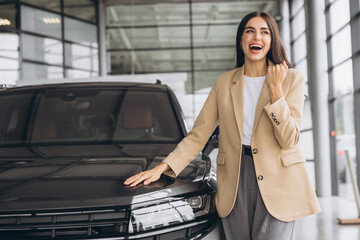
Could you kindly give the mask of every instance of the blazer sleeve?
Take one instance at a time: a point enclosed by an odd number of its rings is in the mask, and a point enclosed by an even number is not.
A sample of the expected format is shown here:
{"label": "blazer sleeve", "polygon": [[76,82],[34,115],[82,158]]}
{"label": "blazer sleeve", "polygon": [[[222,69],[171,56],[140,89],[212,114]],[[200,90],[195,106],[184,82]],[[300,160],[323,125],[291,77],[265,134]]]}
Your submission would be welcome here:
{"label": "blazer sleeve", "polygon": [[297,144],[299,140],[300,134],[301,119],[303,110],[304,100],[304,80],[302,74],[296,70],[292,70],[289,75],[291,83],[287,95],[284,97],[282,97],[273,103],[268,103],[264,108],[264,109],[271,121],[273,126],[274,132],[275,137],[282,149],[287,149],[291,148]]}
{"label": "blazer sleeve", "polygon": [[193,160],[194,160],[199,153],[205,145],[210,136],[214,130],[218,123],[218,111],[217,98],[218,86],[219,78],[213,86],[195,122],[191,131],[187,135],[167,157],[162,161],[169,165],[170,168],[171,169],[163,173],[171,177],[175,177]]}

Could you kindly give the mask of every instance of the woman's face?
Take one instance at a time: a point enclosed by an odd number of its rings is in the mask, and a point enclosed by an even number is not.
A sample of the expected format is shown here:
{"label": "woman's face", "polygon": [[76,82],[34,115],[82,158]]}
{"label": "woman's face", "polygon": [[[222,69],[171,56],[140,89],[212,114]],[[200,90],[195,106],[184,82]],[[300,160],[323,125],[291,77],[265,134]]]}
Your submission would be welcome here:
{"label": "woman's face", "polygon": [[250,19],[246,25],[244,31],[242,35],[240,44],[245,56],[245,62],[254,62],[259,61],[265,59],[271,45],[271,33],[269,28],[265,20],[261,17],[255,17]]}

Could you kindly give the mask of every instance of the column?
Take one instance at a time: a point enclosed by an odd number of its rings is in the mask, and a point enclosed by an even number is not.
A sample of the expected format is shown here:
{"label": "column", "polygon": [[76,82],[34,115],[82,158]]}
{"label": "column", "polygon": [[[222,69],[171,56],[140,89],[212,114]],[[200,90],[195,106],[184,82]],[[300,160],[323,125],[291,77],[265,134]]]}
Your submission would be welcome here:
{"label": "column", "polygon": [[316,189],[318,196],[324,197],[331,196],[331,177],[330,158],[329,125],[328,98],[327,56],[326,41],[326,28],[324,11],[325,7],[324,0],[318,1],[305,0],[305,11],[307,31],[307,49],[309,88],[309,95],[312,105],[312,117],[313,127],[314,149],[316,184]]}
{"label": "column", "polygon": [[357,180],[358,186],[360,186],[360,20],[359,15],[360,9],[360,5],[359,1],[350,1],[350,12],[351,22],[350,20],[351,28],[352,54],[353,70],[354,92],[354,109],[355,125],[356,147],[356,166],[357,166],[356,170]]}
{"label": "column", "polygon": [[99,48],[99,52],[100,72],[99,76],[105,76],[107,75],[106,46],[106,19],[105,8],[103,0],[99,0],[98,3],[98,20]]}

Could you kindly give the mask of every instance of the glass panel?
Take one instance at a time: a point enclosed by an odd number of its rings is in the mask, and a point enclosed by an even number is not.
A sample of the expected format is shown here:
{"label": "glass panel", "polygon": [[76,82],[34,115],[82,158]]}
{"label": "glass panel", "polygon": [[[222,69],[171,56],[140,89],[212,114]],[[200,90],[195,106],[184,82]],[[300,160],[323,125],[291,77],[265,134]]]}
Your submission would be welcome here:
{"label": "glass panel", "polygon": [[354,123],[354,103],[353,101],[354,99],[352,94],[346,96],[342,98],[337,99],[335,104],[336,110],[336,130],[337,136],[344,135],[354,134],[355,130]]}
{"label": "glass panel", "polygon": [[[30,109],[28,105],[32,96],[28,93],[7,94],[1,97],[0,105],[3,114],[0,115],[0,126],[3,131],[0,132],[0,144],[17,143],[29,140],[34,144],[42,142],[49,142],[54,143],[59,142],[70,143],[74,142],[89,143],[100,143],[104,141],[126,141],[143,142],[160,141],[170,143],[178,142],[182,137],[167,91],[136,90],[125,89],[104,90],[100,88],[90,88],[82,87],[77,88],[47,89],[41,92],[37,103],[31,106],[35,109]],[[31,122],[31,128],[27,128],[29,112],[34,112]]]}
{"label": "glass panel", "polygon": [[19,80],[19,71],[17,70],[1,70],[0,68],[0,84],[6,84],[15,85],[17,80]]}
{"label": "glass panel", "polygon": [[31,32],[43,34],[47,36],[55,37],[57,38],[61,38],[61,19],[60,15],[29,7],[25,6],[21,6],[21,29]]}
{"label": "glass panel", "polygon": [[5,58],[1,58],[0,56],[0,70],[18,70],[19,68],[19,62],[20,61],[11,59]]}
{"label": "glass panel", "polygon": [[353,88],[353,77],[352,60],[349,60],[344,63],[333,69],[333,74],[334,90],[334,94],[335,96],[341,94],[347,93],[351,91]]}
{"label": "glass panel", "polygon": [[337,0],[331,6],[329,12],[330,10],[330,29],[331,33],[333,33],[350,21],[350,19],[349,0]]}
{"label": "glass panel", "polygon": [[22,2],[37,6],[48,9],[54,11],[60,12],[61,8],[61,5],[60,0],[50,0],[52,1],[46,0],[21,0]]}
{"label": "glass panel", "polygon": [[135,73],[159,72],[186,71],[192,70],[191,69],[190,50],[153,50],[149,51],[138,51],[134,52],[128,51],[110,52],[111,66],[111,73],[116,74],[131,73],[132,67],[132,61],[134,65]]}
{"label": "glass panel", "polygon": [[[193,21],[194,24],[203,23],[234,23],[239,24],[242,18],[247,14],[251,12],[255,11],[259,9],[264,9],[264,2],[258,1],[246,1],[246,3],[239,1],[222,1],[212,2],[208,1],[206,2],[200,2],[192,3]],[[269,1],[265,4],[268,12],[276,9],[276,3],[272,1]]]}
{"label": "glass panel", "polygon": [[304,78],[306,84],[308,81],[307,66],[307,60],[306,58],[304,59],[295,66],[295,68],[301,72]]}
{"label": "glass panel", "polygon": [[2,130],[0,133],[0,144],[13,143],[21,143],[27,133],[26,129],[26,125],[28,122],[29,110],[30,110],[29,106],[32,101],[33,94],[21,94],[17,96],[11,95],[2,95],[0,103],[0,108],[2,113],[0,116],[0,129]]}
{"label": "glass panel", "polygon": [[202,71],[200,72],[196,72],[194,73],[195,83],[195,94],[206,94],[206,95],[210,93],[211,88],[217,79],[221,74],[225,72],[226,71]]}
{"label": "glass panel", "polygon": [[292,28],[291,27],[292,33],[292,39],[297,39],[305,30],[306,29],[305,24],[305,12],[304,8],[302,8],[298,15],[294,18],[291,24]]}
{"label": "glass panel", "polygon": [[[185,112],[185,116],[187,116],[187,122],[189,129],[191,129],[195,120],[203,106],[213,85],[217,79],[219,75],[220,75],[226,71],[205,71],[203,72],[196,72],[194,73],[195,83],[195,88],[194,95],[189,94],[186,96],[193,96],[194,99],[189,103],[187,104],[191,104],[190,106],[193,106],[193,111]],[[186,82],[186,84],[190,83],[189,84],[191,88],[191,81]],[[187,106],[188,109],[190,107],[188,106]]]}
{"label": "glass panel", "polygon": [[304,6],[304,0],[293,0],[290,5],[291,7],[291,12],[293,17],[294,15],[295,14],[301,9],[299,8],[303,8]]}
{"label": "glass panel", "polygon": [[2,56],[14,58],[19,58],[19,50],[18,52],[19,44],[19,36],[16,34],[12,33],[0,32],[0,43],[3,43],[1,44],[0,45],[0,56]]}
{"label": "glass panel", "polygon": [[122,49],[145,48],[158,48],[181,47],[190,47],[190,30],[188,26],[184,27],[169,27],[147,28],[137,28],[133,29],[129,28],[109,29],[107,31],[108,41],[110,45],[108,48],[113,49]]}
{"label": "glass panel", "polygon": [[195,69],[198,70],[210,70],[214,69],[219,70],[223,70],[225,71],[234,68],[235,64],[234,55],[235,57],[235,48],[229,47],[231,48],[212,48],[198,49],[194,49],[194,55]]}
{"label": "glass panel", "polygon": [[37,37],[26,34],[23,34],[21,40],[23,58],[29,60],[33,60],[53,64],[61,64],[62,66],[63,60],[63,49],[62,42],[54,39]]}
{"label": "glass panel", "polygon": [[64,0],[64,13],[68,15],[76,17],[87,21],[92,21],[90,22],[96,23],[95,3],[93,1],[85,0]]}
{"label": "glass panel", "polygon": [[[346,198],[355,200],[354,198],[349,171],[346,161],[346,155],[345,153],[346,149],[349,153],[349,156],[353,166],[356,166],[355,162],[356,154],[355,137],[354,114],[354,99],[353,95],[349,95],[337,100],[335,104],[336,135],[337,161],[338,174],[339,180],[339,196]],[[354,168],[354,172],[356,172]]]}
{"label": "glass panel", "polygon": [[[194,116],[194,96],[193,94],[189,94],[190,91],[191,93],[191,74],[187,74],[187,79],[184,85],[183,83],[176,88],[173,89],[177,91],[176,96],[183,112],[184,118],[188,129],[189,131],[192,127],[194,122],[195,117]],[[189,85],[189,91],[185,91],[185,85]]]}
{"label": "glass panel", "polygon": [[16,16],[15,5],[13,4],[3,4],[1,5],[0,6],[0,29],[3,27],[11,27],[16,28]]}
{"label": "glass panel", "polygon": [[78,70],[74,69],[66,69],[66,76],[69,78],[90,78],[91,76],[91,72],[87,71]]}
{"label": "glass panel", "polygon": [[59,79],[63,78],[63,68],[59,67],[44,65],[24,62],[23,65],[23,80],[27,80],[50,79]]}
{"label": "glass panel", "polygon": [[97,36],[97,29],[96,25],[91,24],[82,22],[80,21],[65,17],[64,19],[65,23],[65,39],[68,40],[87,45],[94,47],[98,47]]}
{"label": "glass panel", "polygon": [[196,118],[199,114],[209,94],[204,92],[208,90],[209,89],[204,89],[203,92],[205,93],[198,93],[194,95],[194,100],[195,98],[194,105],[194,121]]}
{"label": "glass panel", "polygon": [[205,26],[193,26],[193,38],[194,38],[193,42],[194,46],[202,46],[200,47],[209,46],[235,46],[236,40],[236,34],[238,26],[237,24],[231,25],[213,25],[209,24]]}
{"label": "glass panel", "polygon": [[66,42],[65,47],[65,58],[66,56],[65,62],[66,66],[80,69],[84,69],[94,71],[98,71],[98,50],[96,49],[74,44],[67,44]]}
{"label": "glass panel", "polygon": [[294,57],[293,55],[294,63],[298,62],[303,59],[307,55],[306,48],[306,38],[304,33],[303,35],[294,42],[293,47]]}
{"label": "glass panel", "polygon": [[14,85],[15,83],[15,81],[19,79],[19,62],[20,61],[6,58],[1,58],[0,56],[0,84],[9,84]]}
{"label": "glass panel", "polygon": [[303,155],[304,155],[305,159],[309,160],[313,160],[314,159],[314,155],[313,138],[313,131],[304,131],[306,132],[301,132],[299,140],[299,146],[302,151]]}
{"label": "glass panel", "polygon": [[107,6],[106,9],[107,22],[107,26],[137,26],[160,25],[189,24],[189,3],[185,2],[186,3],[167,3],[149,4],[129,5],[125,5]]}
{"label": "glass panel", "polygon": [[312,118],[311,107],[311,103],[309,99],[304,101],[304,106],[303,113],[301,121],[301,130],[306,129],[311,129],[312,127]]}
{"label": "glass panel", "polygon": [[348,26],[347,26],[335,35],[332,37],[331,42],[332,64],[335,65],[348,58],[351,56],[351,32],[349,24]]}

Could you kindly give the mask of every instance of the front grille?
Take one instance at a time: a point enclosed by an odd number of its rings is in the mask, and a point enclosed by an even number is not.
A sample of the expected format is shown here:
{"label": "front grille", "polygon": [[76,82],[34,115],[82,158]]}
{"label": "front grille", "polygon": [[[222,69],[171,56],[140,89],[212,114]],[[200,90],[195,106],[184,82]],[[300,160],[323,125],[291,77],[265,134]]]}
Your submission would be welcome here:
{"label": "front grille", "polygon": [[110,238],[113,237],[117,239],[164,240],[192,240],[200,238],[212,229],[218,218],[217,215],[211,215],[201,220],[178,224],[172,227],[164,227],[157,230],[146,231],[139,233],[127,233],[130,215],[130,210],[122,208],[113,208],[109,209],[86,210],[55,212],[24,212],[22,213],[0,214],[0,239],[19,239],[23,240],[30,239],[85,239]]}
{"label": "front grille", "polygon": [[64,211],[60,212],[31,212],[13,213],[5,215],[0,215],[0,239],[13,238],[30,239],[34,238],[39,239],[57,238],[76,237],[80,238],[84,237],[89,238],[108,237],[115,236],[120,237],[125,235],[127,230],[130,213],[129,209],[117,208],[112,208],[110,209],[82,210],[68,212]]}

